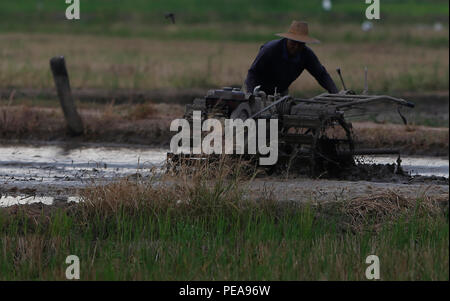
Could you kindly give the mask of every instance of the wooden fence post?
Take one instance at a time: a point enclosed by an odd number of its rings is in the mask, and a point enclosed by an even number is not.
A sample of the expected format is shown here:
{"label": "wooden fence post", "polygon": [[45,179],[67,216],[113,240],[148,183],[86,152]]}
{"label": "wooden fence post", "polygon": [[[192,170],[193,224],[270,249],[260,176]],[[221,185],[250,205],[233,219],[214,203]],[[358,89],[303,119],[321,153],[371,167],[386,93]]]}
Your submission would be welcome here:
{"label": "wooden fence post", "polygon": [[75,136],[84,134],[83,124],[81,118],[78,113],[74,102],[72,97],[69,79],[64,57],[60,56],[58,57],[53,57],[50,61],[50,65],[55,83],[58,95],[63,112],[66,120],[69,133],[70,134]]}

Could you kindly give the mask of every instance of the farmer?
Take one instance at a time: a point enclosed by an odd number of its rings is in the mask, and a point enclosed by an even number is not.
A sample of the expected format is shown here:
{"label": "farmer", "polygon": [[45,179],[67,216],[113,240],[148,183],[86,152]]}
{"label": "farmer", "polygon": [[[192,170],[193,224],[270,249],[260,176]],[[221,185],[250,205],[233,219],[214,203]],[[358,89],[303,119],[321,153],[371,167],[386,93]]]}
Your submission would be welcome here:
{"label": "farmer", "polygon": [[261,90],[268,94],[273,95],[275,91],[284,95],[288,93],[288,89],[291,83],[298,78],[305,68],[315,78],[320,85],[330,93],[338,93],[336,86],[332,79],[325,68],[311,49],[304,44],[309,43],[319,43],[319,41],[308,36],[308,24],[305,22],[293,21],[287,33],[281,33],[276,35],[283,37],[282,39],[272,40],[261,46],[259,53],[248,71],[247,77],[245,81],[244,89],[248,92],[252,92],[256,86],[261,86]]}

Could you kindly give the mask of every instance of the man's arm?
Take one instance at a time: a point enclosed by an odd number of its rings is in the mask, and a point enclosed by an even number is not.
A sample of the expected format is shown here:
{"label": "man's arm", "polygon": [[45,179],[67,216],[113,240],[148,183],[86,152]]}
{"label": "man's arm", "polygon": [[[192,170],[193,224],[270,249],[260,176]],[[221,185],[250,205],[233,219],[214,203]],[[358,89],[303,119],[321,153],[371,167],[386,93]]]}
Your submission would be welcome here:
{"label": "man's arm", "polygon": [[263,80],[264,72],[267,72],[267,65],[270,59],[270,53],[269,49],[265,48],[264,44],[260,49],[257,56],[248,71],[247,77],[245,83],[247,88],[247,92],[253,92],[255,87],[262,84]]}
{"label": "man's arm", "polygon": [[306,58],[306,64],[305,66],[308,71],[317,81],[320,85],[330,93],[337,93],[339,92],[334,82],[329,74],[323,65],[322,65],[317,57],[311,49],[306,48],[307,57]]}
{"label": "man's arm", "polygon": [[261,83],[261,81],[258,77],[256,73],[250,69],[248,72],[247,77],[245,81],[246,88],[248,93],[252,93],[254,89],[258,84],[259,83]]}

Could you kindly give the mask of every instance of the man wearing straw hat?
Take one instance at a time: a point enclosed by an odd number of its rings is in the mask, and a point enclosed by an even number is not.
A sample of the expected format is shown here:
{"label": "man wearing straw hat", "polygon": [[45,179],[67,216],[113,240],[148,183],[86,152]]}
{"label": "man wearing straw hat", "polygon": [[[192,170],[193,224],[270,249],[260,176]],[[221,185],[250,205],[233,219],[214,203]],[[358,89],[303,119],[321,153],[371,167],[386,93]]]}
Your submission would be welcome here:
{"label": "man wearing straw hat", "polygon": [[284,95],[288,93],[288,88],[292,82],[298,78],[305,68],[315,78],[320,85],[330,93],[338,93],[336,86],[332,79],[325,68],[311,49],[304,44],[309,43],[319,43],[319,41],[313,38],[308,35],[308,24],[305,22],[293,21],[287,33],[276,34],[283,39],[272,40],[261,46],[259,53],[250,68],[244,85],[247,92],[252,92],[256,86],[261,86],[261,90],[268,94],[273,95],[275,91]]}

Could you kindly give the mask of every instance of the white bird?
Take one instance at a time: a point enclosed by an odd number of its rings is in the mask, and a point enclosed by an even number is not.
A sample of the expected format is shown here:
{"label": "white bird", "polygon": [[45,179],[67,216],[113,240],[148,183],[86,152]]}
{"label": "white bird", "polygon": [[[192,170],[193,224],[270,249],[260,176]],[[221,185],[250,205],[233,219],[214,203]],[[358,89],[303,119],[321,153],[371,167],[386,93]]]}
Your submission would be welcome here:
{"label": "white bird", "polygon": [[443,25],[439,22],[435,23],[433,27],[435,31],[441,31],[443,29]]}
{"label": "white bird", "polygon": [[323,0],[322,2],[322,6],[324,10],[329,11],[331,10],[332,6],[331,0]]}
{"label": "white bird", "polygon": [[372,30],[373,28],[373,23],[369,21],[365,20],[367,21],[364,21],[361,25],[361,29],[366,32]]}

